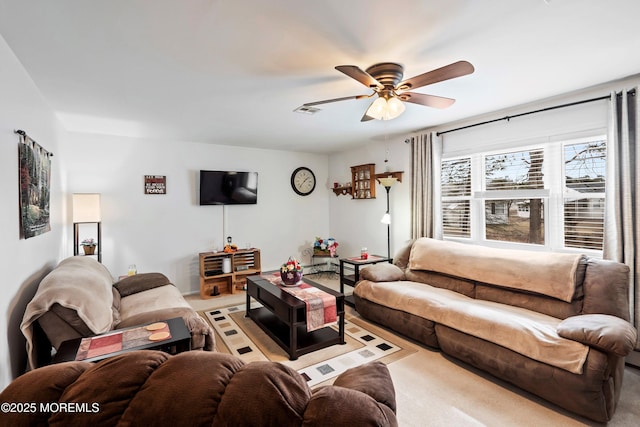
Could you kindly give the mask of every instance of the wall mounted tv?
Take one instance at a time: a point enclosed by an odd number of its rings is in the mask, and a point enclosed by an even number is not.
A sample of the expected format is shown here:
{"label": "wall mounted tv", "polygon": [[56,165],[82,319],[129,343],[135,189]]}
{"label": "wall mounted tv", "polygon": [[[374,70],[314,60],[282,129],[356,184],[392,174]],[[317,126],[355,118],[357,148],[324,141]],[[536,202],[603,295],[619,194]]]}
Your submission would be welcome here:
{"label": "wall mounted tv", "polygon": [[200,205],[222,205],[245,204],[257,204],[258,176],[258,172],[218,171],[200,170]]}

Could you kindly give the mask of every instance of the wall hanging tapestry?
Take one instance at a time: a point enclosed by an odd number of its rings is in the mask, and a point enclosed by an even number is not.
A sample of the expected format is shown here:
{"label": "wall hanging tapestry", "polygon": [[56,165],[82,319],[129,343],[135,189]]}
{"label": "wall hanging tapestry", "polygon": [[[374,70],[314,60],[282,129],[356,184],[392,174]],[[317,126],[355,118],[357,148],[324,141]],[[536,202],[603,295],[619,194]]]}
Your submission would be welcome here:
{"label": "wall hanging tapestry", "polygon": [[19,153],[20,214],[20,237],[26,239],[50,231],[50,190],[51,162],[50,157],[54,155],[47,151],[28,136],[23,130],[14,131],[20,136]]}

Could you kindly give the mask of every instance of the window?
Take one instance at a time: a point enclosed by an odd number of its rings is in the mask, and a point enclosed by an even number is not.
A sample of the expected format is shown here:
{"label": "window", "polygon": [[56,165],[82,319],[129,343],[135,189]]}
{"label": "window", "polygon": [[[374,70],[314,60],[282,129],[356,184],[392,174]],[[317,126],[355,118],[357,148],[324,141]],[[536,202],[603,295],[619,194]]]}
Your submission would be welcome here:
{"label": "window", "polygon": [[455,160],[443,161],[441,165],[442,205],[442,210],[443,230],[444,236],[455,237],[470,237],[470,207],[471,185],[471,158],[464,158]]}
{"label": "window", "polygon": [[544,187],[543,173],[544,153],[542,149],[493,154],[484,156],[484,182],[485,192],[480,194],[481,198],[485,199],[485,212],[484,219],[485,239],[490,240],[525,243],[544,244],[544,202],[542,198],[531,198],[531,196],[545,196]]}
{"label": "window", "polygon": [[442,204],[443,233],[445,238],[463,238],[478,242],[489,241],[507,245],[515,243],[543,246],[554,250],[574,248],[601,251],[603,243],[603,234],[605,191],[606,138],[602,136],[569,141],[548,142],[534,146],[508,151],[477,153],[464,158],[444,159],[441,164]]}
{"label": "window", "polygon": [[564,243],[566,247],[586,248],[602,250],[603,242],[606,154],[606,144],[604,140],[564,145]]}

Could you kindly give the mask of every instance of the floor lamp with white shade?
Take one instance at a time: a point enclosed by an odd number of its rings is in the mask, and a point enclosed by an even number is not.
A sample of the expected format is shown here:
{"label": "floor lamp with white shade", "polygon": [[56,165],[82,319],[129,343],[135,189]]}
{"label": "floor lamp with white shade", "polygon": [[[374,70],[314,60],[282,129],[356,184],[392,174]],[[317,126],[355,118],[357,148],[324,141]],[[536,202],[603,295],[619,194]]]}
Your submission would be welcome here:
{"label": "floor lamp with white shade", "polygon": [[380,222],[387,225],[387,256],[390,260],[390,224],[391,224],[390,209],[389,194],[391,188],[397,180],[397,178],[390,176],[386,177],[382,177],[378,178],[379,183],[384,186],[386,191],[386,211]]}

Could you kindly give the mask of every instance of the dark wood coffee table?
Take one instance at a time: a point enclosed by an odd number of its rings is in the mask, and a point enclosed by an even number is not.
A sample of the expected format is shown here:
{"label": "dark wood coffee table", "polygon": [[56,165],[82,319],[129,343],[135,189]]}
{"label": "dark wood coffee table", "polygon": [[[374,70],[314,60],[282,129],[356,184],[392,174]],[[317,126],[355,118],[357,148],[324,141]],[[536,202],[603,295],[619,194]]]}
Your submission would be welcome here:
{"label": "dark wood coffee table", "polygon": [[[191,335],[182,317],[169,319],[160,321],[167,324],[172,337],[161,341],[139,340],[144,342],[140,345],[130,346],[123,345],[123,349],[109,352],[93,357],[85,358],[81,361],[94,362],[118,355],[136,350],[161,350],[173,354],[191,350]],[[53,363],[57,363],[76,360],[83,337],[64,341],[61,345],[53,359]],[[145,327],[156,322],[150,322],[144,324],[111,331],[91,338],[104,337],[127,331]],[[150,335],[154,331],[149,331]]]}
{"label": "dark wood coffee table", "polygon": [[[246,316],[250,318],[278,344],[288,353],[290,360],[295,360],[302,355],[337,344],[345,344],[344,333],[344,294],[333,290],[307,279],[303,281],[336,297],[336,305],[338,320],[338,331],[331,327],[322,328],[311,332],[307,332],[306,323],[306,306],[305,302],[297,298],[260,276],[249,276],[247,280],[246,305]],[[250,301],[252,297],[262,305],[262,307],[250,309]]]}

